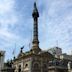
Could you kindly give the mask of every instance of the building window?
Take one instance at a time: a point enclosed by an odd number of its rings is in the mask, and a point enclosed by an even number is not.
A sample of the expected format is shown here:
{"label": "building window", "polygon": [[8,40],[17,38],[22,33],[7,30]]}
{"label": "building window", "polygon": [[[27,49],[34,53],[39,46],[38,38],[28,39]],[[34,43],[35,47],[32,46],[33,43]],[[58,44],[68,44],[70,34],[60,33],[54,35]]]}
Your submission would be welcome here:
{"label": "building window", "polygon": [[33,66],[33,72],[40,72],[40,68],[38,63],[35,63]]}
{"label": "building window", "polygon": [[21,65],[19,65],[18,72],[21,72]]}
{"label": "building window", "polygon": [[36,62],[34,65],[34,68],[39,68],[39,66]]}
{"label": "building window", "polygon": [[29,67],[28,66],[28,64],[25,64],[25,68]]}
{"label": "building window", "polygon": [[48,69],[46,64],[44,64],[43,67],[43,72],[48,72]]}

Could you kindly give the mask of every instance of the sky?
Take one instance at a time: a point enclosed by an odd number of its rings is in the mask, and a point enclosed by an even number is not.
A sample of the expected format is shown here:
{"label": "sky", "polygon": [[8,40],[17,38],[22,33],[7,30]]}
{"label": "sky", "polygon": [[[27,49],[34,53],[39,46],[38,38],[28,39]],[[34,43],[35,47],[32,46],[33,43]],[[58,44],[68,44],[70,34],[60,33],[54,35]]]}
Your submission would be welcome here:
{"label": "sky", "polygon": [[[35,0],[0,0],[0,50],[4,50],[5,52],[5,60],[7,60],[13,58],[14,54],[13,56],[13,51],[15,52],[15,56],[17,56],[19,52],[21,47],[24,46],[24,50],[23,51],[25,52],[29,50],[30,50],[29,44],[31,44],[33,35],[33,20],[32,16],[33,6]],[[58,47],[62,48],[63,53],[71,54],[72,48],[72,0],[37,0],[37,5],[39,13],[39,21],[38,25],[39,31],[39,40],[40,44],[39,45],[42,50],[47,50],[53,47],[59,46]]]}

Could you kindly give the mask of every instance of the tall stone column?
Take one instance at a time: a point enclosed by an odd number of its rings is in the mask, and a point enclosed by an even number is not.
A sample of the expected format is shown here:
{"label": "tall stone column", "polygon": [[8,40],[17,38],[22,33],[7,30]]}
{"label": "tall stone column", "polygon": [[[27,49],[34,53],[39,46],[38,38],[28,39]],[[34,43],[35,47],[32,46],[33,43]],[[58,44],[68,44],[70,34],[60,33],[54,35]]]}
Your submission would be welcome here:
{"label": "tall stone column", "polygon": [[33,30],[33,37],[32,46],[32,50],[35,54],[36,53],[40,51],[39,45],[38,34],[38,21],[39,13],[36,5],[36,1],[34,4],[34,9],[32,15],[34,22],[34,23],[33,27],[34,25]]}

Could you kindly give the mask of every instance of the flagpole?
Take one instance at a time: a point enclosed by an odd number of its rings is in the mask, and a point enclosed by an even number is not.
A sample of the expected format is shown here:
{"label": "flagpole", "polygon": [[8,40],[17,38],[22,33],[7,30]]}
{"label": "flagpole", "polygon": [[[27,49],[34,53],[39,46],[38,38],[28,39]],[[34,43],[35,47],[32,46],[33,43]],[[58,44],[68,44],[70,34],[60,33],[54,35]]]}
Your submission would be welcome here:
{"label": "flagpole", "polygon": [[58,39],[56,42],[56,46],[58,47]]}
{"label": "flagpole", "polygon": [[16,42],[12,53],[13,54],[13,58],[15,58],[15,54],[16,46]]}

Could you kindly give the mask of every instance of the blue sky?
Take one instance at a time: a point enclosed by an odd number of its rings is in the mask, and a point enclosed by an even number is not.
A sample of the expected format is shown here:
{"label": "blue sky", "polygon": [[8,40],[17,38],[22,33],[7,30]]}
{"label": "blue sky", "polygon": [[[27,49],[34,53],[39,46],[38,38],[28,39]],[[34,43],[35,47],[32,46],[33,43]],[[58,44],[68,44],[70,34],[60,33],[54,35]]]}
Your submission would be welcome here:
{"label": "blue sky", "polygon": [[[29,44],[32,40],[33,23],[32,15],[33,7],[34,0],[0,0],[0,50],[4,50],[6,51],[5,56],[5,60],[10,59],[13,57],[12,53],[14,49],[15,51],[15,56],[19,53],[20,49],[20,46],[21,48],[24,44],[24,51],[28,51],[30,48],[29,49]],[[39,12],[40,15],[39,20],[39,34],[40,48],[44,50],[46,50],[52,47],[58,46],[62,48],[63,52],[66,53],[71,54],[72,46],[72,0],[37,0],[37,5]],[[57,46],[57,42],[58,40],[58,44]]]}

